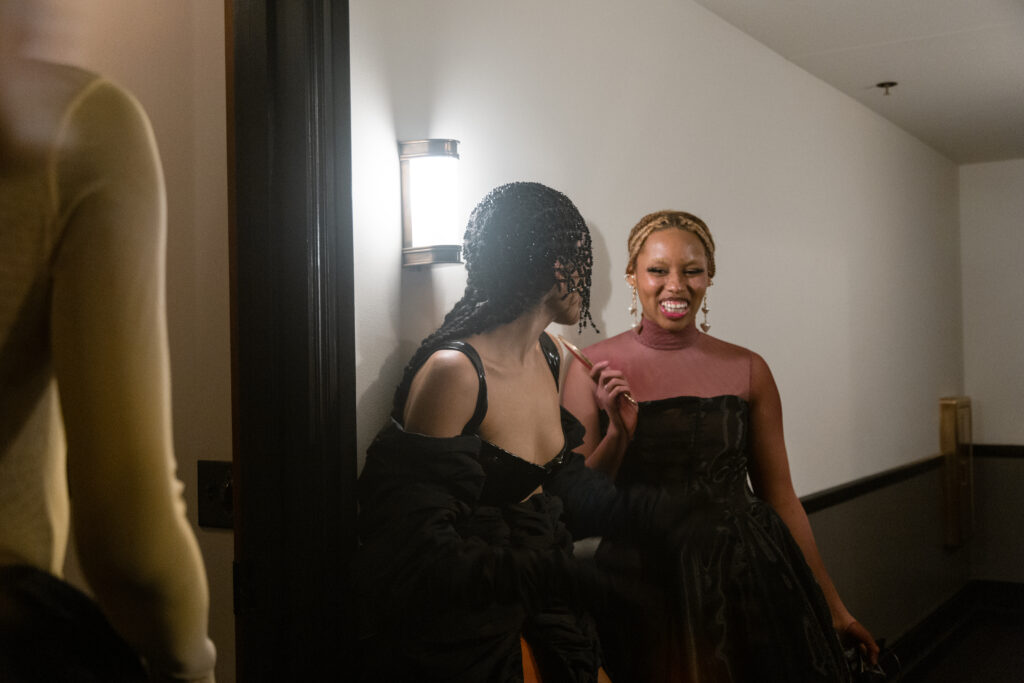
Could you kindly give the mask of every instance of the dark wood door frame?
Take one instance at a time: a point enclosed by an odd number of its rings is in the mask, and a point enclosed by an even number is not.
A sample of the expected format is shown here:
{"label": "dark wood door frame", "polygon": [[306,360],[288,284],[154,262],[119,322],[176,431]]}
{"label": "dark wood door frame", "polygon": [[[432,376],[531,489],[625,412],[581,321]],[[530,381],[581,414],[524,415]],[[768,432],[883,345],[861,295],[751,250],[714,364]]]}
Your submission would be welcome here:
{"label": "dark wood door frame", "polygon": [[231,191],[232,373],[233,377],[236,661],[239,682],[321,680],[322,672],[344,670],[352,644],[347,574],[355,539],[355,496],[356,462],[348,0],[226,0],[228,75],[229,180]]}

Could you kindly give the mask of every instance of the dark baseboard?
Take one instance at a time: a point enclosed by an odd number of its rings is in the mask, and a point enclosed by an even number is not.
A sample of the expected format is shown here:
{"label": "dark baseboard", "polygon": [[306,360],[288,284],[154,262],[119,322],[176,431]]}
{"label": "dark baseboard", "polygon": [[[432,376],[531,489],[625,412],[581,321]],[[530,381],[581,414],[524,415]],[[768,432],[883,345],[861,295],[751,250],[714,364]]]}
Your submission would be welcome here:
{"label": "dark baseboard", "polygon": [[894,642],[891,647],[902,665],[902,672],[896,680],[912,683],[915,672],[934,655],[940,652],[980,616],[994,613],[1024,615],[1024,583],[973,580],[969,582],[948,601]]}
{"label": "dark baseboard", "polygon": [[1024,459],[1024,445],[995,445],[973,444],[973,456],[980,458],[1020,458]]}

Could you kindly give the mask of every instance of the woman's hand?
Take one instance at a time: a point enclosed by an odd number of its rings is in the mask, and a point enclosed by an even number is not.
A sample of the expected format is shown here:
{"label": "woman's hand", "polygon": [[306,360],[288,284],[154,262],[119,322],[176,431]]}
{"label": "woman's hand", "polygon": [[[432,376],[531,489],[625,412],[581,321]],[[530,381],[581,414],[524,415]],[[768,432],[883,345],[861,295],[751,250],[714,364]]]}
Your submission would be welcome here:
{"label": "woman's hand", "polygon": [[607,413],[610,421],[609,429],[615,429],[631,440],[636,428],[638,411],[637,406],[625,398],[630,394],[630,386],[621,371],[610,369],[608,360],[596,362],[590,372],[590,376],[595,384],[594,394],[595,400],[599,408]]}
{"label": "woman's hand", "polygon": [[850,616],[850,621],[837,630],[839,630],[841,640],[845,645],[850,644],[857,644],[861,651],[868,659],[872,666],[877,665],[879,653],[879,647],[870,633],[864,626]]}

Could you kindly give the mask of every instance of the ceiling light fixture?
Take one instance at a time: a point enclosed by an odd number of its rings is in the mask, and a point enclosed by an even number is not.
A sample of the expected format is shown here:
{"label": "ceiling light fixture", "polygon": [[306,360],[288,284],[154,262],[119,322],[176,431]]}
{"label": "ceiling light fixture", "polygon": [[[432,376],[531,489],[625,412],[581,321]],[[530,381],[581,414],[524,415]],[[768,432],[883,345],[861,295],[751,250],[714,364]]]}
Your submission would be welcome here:
{"label": "ceiling light fixture", "polygon": [[895,81],[887,81],[883,82],[876,83],[876,87],[884,90],[884,95],[887,96],[890,94],[890,89],[895,87],[899,84]]}

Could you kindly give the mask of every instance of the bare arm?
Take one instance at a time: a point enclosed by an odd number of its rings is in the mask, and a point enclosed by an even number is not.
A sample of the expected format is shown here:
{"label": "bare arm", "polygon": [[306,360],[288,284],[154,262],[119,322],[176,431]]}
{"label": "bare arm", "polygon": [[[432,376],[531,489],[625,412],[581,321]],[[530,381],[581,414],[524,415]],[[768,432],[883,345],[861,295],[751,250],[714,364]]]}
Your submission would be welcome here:
{"label": "bare arm", "polygon": [[[607,361],[598,362],[589,372],[583,364],[574,359],[570,364],[561,403],[585,426],[584,442],[577,450],[585,457],[587,466],[602,472],[614,479],[621,463],[636,424],[636,412],[633,406],[623,406],[622,395],[629,392],[629,386],[620,372],[609,369]],[[609,414],[608,430],[602,434],[600,427],[600,413],[603,409]]]}
{"label": "bare arm", "polygon": [[878,648],[870,634],[858,624],[842,602],[821,558],[806,514],[793,488],[784,440],[781,402],[778,390],[769,368],[761,357],[754,354],[751,373],[751,433],[752,459],[750,474],[755,493],[771,505],[783,520],[801,549],[805,558],[824,594],[831,613],[834,627],[841,633],[847,633],[861,641],[874,662],[877,658]]}

